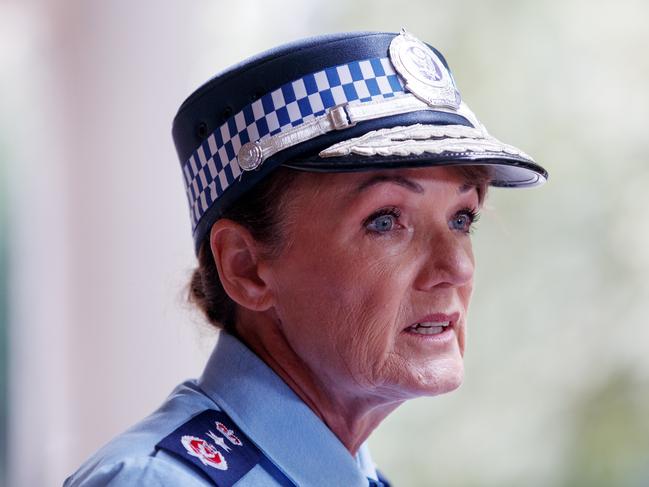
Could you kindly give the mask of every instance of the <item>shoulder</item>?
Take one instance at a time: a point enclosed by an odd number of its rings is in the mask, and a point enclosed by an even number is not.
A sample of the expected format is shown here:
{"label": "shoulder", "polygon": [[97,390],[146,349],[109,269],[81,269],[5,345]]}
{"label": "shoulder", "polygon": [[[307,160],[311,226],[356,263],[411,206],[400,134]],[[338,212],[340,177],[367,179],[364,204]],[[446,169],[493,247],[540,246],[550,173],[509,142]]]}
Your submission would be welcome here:
{"label": "shoulder", "polygon": [[163,456],[139,456],[115,458],[111,461],[101,461],[86,464],[64,482],[64,487],[96,487],[110,485],[115,487],[137,485],[154,487],[159,486],[180,485],[191,487],[212,485],[191,469],[185,468],[178,462]]}
{"label": "shoulder", "polygon": [[71,476],[64,482],[64,487],[124,486],[129,485],[156,486],[180,485],[194,487],[210,485],[227,486],[272,486],[283,485],[277,483],[267,468],[263,468],[265,457],[222,411],[218,411],[218,406],[197,387],[194,381],[189,381],[177,387],[160,409],[108,443],[90,458]]}
{"label": "shoulder", "polygon": [[[182,476],[185,472],[174,459],[160,454],[155,447],[156,443],[167,434],[198,412],[214,405],[197,387],[194,381],[187,381],[176,388],[159,409],[106,444],[93,455],[71,476],[65,482],[65,486],[123,485],[136,485],[140,479],[146,485],[164,485],[154,480],[158,478],[173,478],[174,473]],[[186,485],[194,485],[188,480]],[[200,483],[200,476],[195,480]]]}
{"label": "shoulder", "polygon": [[84,466],[64,482],[63,487],[123,487],[136,485],[144,487],[173,486],[194,487],[219,486],[254,487],[276,487],[284,485],[265,470],[261,465],[257,465],[232,483],[217,483],[209,476],[163,451],[154,456],[123,457],[112,462],[102,462],[97,464]]}

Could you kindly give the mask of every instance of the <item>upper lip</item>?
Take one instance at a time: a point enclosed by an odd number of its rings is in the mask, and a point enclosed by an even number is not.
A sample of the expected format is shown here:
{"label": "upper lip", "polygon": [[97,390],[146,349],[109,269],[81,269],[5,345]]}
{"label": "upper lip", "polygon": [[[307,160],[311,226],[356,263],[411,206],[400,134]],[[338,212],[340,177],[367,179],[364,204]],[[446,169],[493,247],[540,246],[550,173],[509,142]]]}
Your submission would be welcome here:
{"label": "upper lip", "polygon": [[460,312],[453,312],[451,313],[432,313],[424,316],[409,324],[406,328],[408,328],[418,323],[431,322],[441,323],[448,322],[450,326],[454,326],[458,321],[460,316]]}

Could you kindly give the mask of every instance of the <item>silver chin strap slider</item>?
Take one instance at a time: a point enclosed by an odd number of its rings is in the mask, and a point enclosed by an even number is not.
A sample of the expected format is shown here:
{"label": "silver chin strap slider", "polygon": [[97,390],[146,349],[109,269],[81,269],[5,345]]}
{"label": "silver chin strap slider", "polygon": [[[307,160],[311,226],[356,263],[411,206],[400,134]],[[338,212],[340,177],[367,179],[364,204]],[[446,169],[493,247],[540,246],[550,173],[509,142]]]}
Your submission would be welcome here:
{"label": "silver chin strap slider", "polygon": [[343,104],[335,107],[331,109],[327,115],[332,126],[333,130],[339,130],[348,128],[356,125],[356,122],[352,122],[347,109],[348,104]]}

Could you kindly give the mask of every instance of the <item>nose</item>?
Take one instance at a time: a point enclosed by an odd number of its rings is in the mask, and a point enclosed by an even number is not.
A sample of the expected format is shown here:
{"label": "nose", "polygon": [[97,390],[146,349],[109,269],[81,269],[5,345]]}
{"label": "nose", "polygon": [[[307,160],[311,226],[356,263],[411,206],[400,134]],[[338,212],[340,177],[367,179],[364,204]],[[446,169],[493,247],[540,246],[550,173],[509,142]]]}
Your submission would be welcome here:
{"label": "nose", "polygon": [[452,232],[445,231],[435,235],[428,241],[426,256],[416,278],[415,287],[421,290],[427,290],[438,287],[459,287],[471,284],[474,274],[475,264],[470,237]]}

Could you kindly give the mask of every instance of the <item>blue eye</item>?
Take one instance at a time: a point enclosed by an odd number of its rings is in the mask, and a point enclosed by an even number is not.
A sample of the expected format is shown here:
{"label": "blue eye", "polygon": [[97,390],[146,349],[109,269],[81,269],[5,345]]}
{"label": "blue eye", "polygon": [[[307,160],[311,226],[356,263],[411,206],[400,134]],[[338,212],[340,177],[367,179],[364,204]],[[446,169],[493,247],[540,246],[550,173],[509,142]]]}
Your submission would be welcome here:
{"label": "blue eye", "polygon": [[389,208],[378,211],[365,220],[364,225],[368,231],[376,233],[386,233],[395,229],[398,223],[398,219],[401,213],[395,208]]}
{"label": "blue eye", "polygon": [[460,232],[469,233],[472,229],[472,225],[479,220],[479,215],[476,210],[466,208],[462,210],[455,215],[449,223],[449,227],[453,230],[462,231]]}

